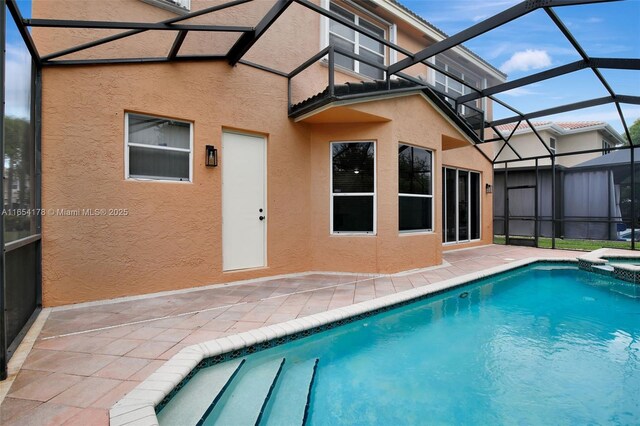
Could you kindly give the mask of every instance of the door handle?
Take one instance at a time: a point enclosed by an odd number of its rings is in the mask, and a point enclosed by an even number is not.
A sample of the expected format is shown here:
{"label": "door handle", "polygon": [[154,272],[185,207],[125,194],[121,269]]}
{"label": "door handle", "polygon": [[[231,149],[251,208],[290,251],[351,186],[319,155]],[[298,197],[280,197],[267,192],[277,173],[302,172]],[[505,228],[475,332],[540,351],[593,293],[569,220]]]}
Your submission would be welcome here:
{"label": "door handle", "polygon": [[259,220],[262,221],[265,219],[265,216],[259,216]]}

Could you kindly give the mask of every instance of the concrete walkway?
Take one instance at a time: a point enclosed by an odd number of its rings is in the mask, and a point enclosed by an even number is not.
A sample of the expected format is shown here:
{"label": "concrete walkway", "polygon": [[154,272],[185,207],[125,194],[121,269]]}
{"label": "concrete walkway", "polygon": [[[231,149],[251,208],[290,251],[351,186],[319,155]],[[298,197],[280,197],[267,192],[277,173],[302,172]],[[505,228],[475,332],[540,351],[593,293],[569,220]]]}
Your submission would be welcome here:
{"label": "concrete walkway", "polygon": [[340,307],[413,288],[427,285],[528,257],[574,258],[585,253],[568,251],[492,245],[444,253],[445,265],[414,273],[380,277],[367,275],[318,273],[254,281],[233,285],[221,285],[205,289],[151,297],[42,311],[48,316],[40,333],[8,390],[0,408],[0,425],[107,425],[109,408],[183,347],[224,336]]}

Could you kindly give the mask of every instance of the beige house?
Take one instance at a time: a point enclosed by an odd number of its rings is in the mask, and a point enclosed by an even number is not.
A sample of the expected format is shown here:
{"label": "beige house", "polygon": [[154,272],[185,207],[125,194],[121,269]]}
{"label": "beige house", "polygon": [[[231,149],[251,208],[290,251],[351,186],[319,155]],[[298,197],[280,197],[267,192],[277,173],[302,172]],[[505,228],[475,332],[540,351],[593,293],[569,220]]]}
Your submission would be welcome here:
{"label": "beige house", "polygon": [[[384,72],[378,69],[404,59],[404,55],[380,42],[294,2],[233,67],[223,55],[244,39],[238,32],[142,31],[134,36],[62,56],[60,65],[42,69],[42,208],[56,213],[43,217],[42,248],[43,304],[50,306],[308,271],[390,273],[441,264],[444,250],[492,243],[492,216],[492,163],[475,145],[474,133],[464,120],[472,113],[491,117],[491,105],[477,102],[454,111],[447,102],[469,91],[459,80],[479,89],[505,81],[506,76],[466,48],[456,47],[430,61],[405,70],[408,79],[391,78],[389,92],[382,91]],[[358,27],[414,53],[446,37],[443,33],[395,1],[318,0],[313,4],[334,13]],[[33,0],[33,15],[39,18],[157,22],[217,4],[213,1],[126,0],[71,2],[65,0]],[[184,25],[255,27],[273,4],[262,1],[234,6],[184,21]],[[32,33],[43,57],[106,35],[102,29],[64,29],[54,33],[35,27]],[[325,54],[293,77],[287,75],[328,45],[341,49],[333,64]],[[341,101],[326,95],[328,73],[332,72]],[[83,65],[87,58],[116,58],[110,63]],[[126,60],[140,56],[160,58],[146,61]]]}
{"label": "beige house", "polygon": [[[527,158],[548,155],[550,151],[555,154],[562,154],[580,151],[595,150],[603,150],[597,152],[568,156],[558,156],[555,164],[566,167],[570,167],[608,153],[610,148],[627,144],[626,140],[609,124],[603,121],[586,121],[558,122],[547,121],[543,122],[531,122],[535,129],[546,145],[543,145],[538,137],[525,122],[520,123],[515,133],[516,123],[497,126],[496,128],[505,139],[513,132],[508,144],[523,158]],[[500,154],[496,161],[518,159],[517,155],[508,146],[504,146],[504,142],[500,141],[495,144],[494,155]],[[531,167],[535,165],[535,160],[513,162],[508,167]],[[551,165],[550,159],[540,159],[539,165]],[[503,168],[502,164],[497,164],[495,168]],[[499,137],[495,133],[493,137]]]}

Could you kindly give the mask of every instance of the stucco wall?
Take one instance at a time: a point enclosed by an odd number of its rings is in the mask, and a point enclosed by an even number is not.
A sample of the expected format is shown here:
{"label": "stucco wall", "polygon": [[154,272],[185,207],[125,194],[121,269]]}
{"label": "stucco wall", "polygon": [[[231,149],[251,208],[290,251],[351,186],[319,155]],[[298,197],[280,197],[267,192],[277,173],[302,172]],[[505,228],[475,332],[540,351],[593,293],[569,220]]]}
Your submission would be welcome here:
{"label": "stucco wall", "polygon": [[[314,268],[318,270],[347,270],[357,272],[371,272],[390,273],[442,263],[442,194],[441,171],[443,164],[482,172],[482,189],[485,182],[492,183],[492,165],[472,146],[451,150],[442,151],[442,135],[462,139],[461,134],[431,106],[422,95],[413,96],[363,103],[355,107],[360,111],[388,118],[389,122],[352,125],[335,125],[317,124],[312,126],[311,146],[312,218],[312,251]],[[371,140],[376,141],[377,195],[377,237],[366,235],[358,236],[330,235],[330,141]],[[398,230],[398,143],[414,145],[434,150],[434,232],[401,234]],[[481,191],[483,211],[482,222],[482,238],[479,242],[451,245],[446,248],[451,249],[492,243],[492,196]]]}
{"label": "stucco wall", "polygon": [[[304,125],[295,124],[286,118],[286,79],[246,67],[230,68],[227,64],[192,63],[171,65],[113,66],[100,68],[46,69],[43,76],[43,125],[42,129],[43,209],[128,208],[128,217],[79,217],[47,216],[43,217],[43,299],[46,306],[194,286],[270,274],[309,270],[309,158],[308,133]],[[221,145],[221,131],[226,127],[264,133],[268,138],[268,270],[232,273],[221,273],[221,235],[220,180],[225,154],[220,152],[220,167],[211,169],[204,166],[205,144]],[[124,180],[124,111],[135,111],[188,120],[194,123],[193,183],[141,182]]]}
{"label": "stucco wall", "polygon": [[[483,186],[491,171],[490,164],[472,147],[441,152],[443,134],[461,140],[461,134],[420,95],[363,103],[356,108],[363,112],[388,118],[386,123],[314,125],[294,122],[287,117],[287,79],[242,65],[232,67],[223,61],[183,63],[46,68],[43,73],[42,201],[44,209],[128,209],[127,216],[80,216],[48,215],[43,218],[43,303],[48,306],[170,290],[271,275],[314,270],[362,272],[393,272],[441,263],[441,164],[482,171]],[[225,127],[267,136],[267,221],[267,268],[229,273],[222,272],[221,171],[225,166],[224,153],[220,151],[220,167],[207,169],[204,164],[205,144],[220,148],[222,132]],[[378,235],[363,237],[331,236],[329,228],[329,144],[331,140],[377,140]],[[192,183],[126,181],[124,169],[124,114],[128,111],[192,121],[194,131]],[[397,157],[398,141],[435,150],[434,233],[401,236],[398,232]],[[135,0],[118,0],[107,7],[103,2],[88,16],[79,9],[66,18],[135,20],[132,16],[122,16],[118,5],[133,5],[139,15],[143,9],[155,11],[144,20],[155,21],[172,15]],[[87,37],[87,33],[72,31],[53,40],[38,30],[34,33],[44,52],[57,50]],[[34,2],[34,16],[60,18],[70,9],[69,2]],[[490,243],[491,204],[483,193],[483,242]],[[312,28],[298,36],[316,38],[319,30],[309,19],[316,14],[301,14],[296,25]],[[283,49],[281,60],[295,65],[302,61],[298,51]],[[313,73],[326,73],[326,68],[318,64],[301,84],[317,84]],[[317,51],[317,43],[308,48],[310,55]],[[127,54],[114,48],[104,47],[112,53]]]}
{"label": "stucco wall", "polygon": [[[513,147],[522,158],[550,155],[548,151],[541,143],[537,136],[530,132],[522,134],[514,134],[509,141],[509,145]],[[517,155],[507,146],[502,151],[497,161],[518,159]],[[508,167],[532,167],[536,165],[533,159],[528,161],[519,161],[516,163],[511,163]],[[553,137],[558,141],[559,137],[544,130],[538,132],[548,147],[550,138]],[[503,146],[503,142],[498,142],[495,146],[495,152],[493,155],[497,154]],[[538,165],[551,165],[550,160],[540,159]],[[509,136],[506,133],[505,138]],[[501,164],[497,167],[503,167]]]}
{"label": "stucco wall", "polygon": [[[548,147],[551,136],[556,139],[556,150],[557,154],[602,148],[602,139],[609,139],[603,136],[599,130],[594,130],[573,134],[560,135],[544,130],[538,132]],[[522,134],[514,134],[508,142],[518,153],[523,158],[548,155],[548,151],[544,148],[535,134],[530,132]],[[555,163],[562,166],[569,167],[603,155],[599,152],[585,154],[566,156],[558,156]],[[516,155],[507,146],[502,152],[498,159],[499,161],[517,159]],[[531,167],[535,166],[535,160],[513,162],[508,167]],[[539,159],[539,166],[551,165],[550,159]],[[495,145],[495,154],[502,148],[503,143],[500,142]],[[499,169],[504,165],[497,165]]]}
{"label": "stucco wall", "polygon": [[[600,132],[594,130],[594,131],[562,136],[559,153],[572,152],[584,150],[601,149],[602,147],[602,140],[605,139]],[[599,152],[586,154],[576,155],[562,157],[558,157],[558,164],[568,167],[596,158],[603,154]]]}

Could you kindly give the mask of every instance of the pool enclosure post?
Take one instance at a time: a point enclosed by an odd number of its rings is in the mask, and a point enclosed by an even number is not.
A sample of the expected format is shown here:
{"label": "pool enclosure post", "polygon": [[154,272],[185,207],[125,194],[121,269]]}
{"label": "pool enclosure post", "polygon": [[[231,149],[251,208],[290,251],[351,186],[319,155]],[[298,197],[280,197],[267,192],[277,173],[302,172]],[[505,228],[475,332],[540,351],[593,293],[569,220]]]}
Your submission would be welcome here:
{"label": "pool enclosure post", "polygon": [[[42,102],[42,68],[34,61],[32,66],[33,80],[32,85],[33,91],[32,114],[33,118],[34,146],[34,183],[34,203],[36,210],[42,209],[42,170],[41,157],[42,151],[41,146]],[[40,238],[36,248],[36,301],[36,311],[42,309],[42,242]],[[36,215],[35,221],[36,230],[36,234],[42,236],[42,215]]]}
{"label": "pool enclosure post", "polygon": [[552,167],[552,174],[551,197],[552,222],[552,249],[556,249],[556,243],[555,239],[556,235],[556,210],[555,205],[556,199],[555,201],[556,193],[556,165],[555,156],[551,157]]}
{"label": "pool enclosure post", "polygon": [[509,240],[509,217],[508,194],[508,163],[505,163],[504,176],[504,222],[505,244],[508,245],[510,241]]}
{"label": "pool enclosure post", "polygon": [[535,179],[534,198],[535,196],[534,203],[534,235],[535,247],[538,247],[539,243],[539,224],[538,220],[539,214],[539,203],[538,199],[539,193],[538,187],[539,183],[539,162],[537,158],[535,161]]}
{"label": "pool enclosure post", "polygon": [[635,239],[636,217],[636,199],[635,176],[635,148],[631,139],[630,138],[629,142],[632,146],[630,149],[630,156],[631,178],[631,216],[632,214],[631,223],[631,249],[635,251]]}
{"label": "pool enclosure post", "polygon": [[[0,247],[2,248],[0,258],[0,380],[7,379],[7,343],[5,303],[6,301],[5,280],[4,215],[0,215]],[[2,48],[0,55],[0,153],[4,159],[4,127],[5,101],[5,61],[6,39],[5,35],[6,27],[5,21],[6,15],[6,9],[5,0],[0,0],[0,45]],[[4,161],[0,161],[0,175],[4,181]],[[4,207],[4,182],[0,187],[0,196]]]}

